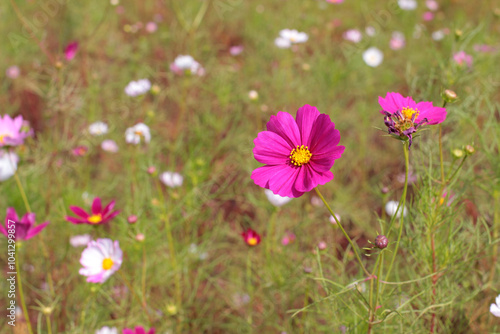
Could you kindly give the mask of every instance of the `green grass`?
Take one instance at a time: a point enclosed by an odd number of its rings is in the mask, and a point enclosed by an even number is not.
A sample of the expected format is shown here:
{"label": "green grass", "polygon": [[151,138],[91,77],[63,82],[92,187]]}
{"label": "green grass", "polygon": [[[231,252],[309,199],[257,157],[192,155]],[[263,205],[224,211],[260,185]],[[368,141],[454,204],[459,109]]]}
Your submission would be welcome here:
{"label": "green grass", "polygon": [[[374,326],[372,333],[429,333],[434,313],[436,333],[500,333],[500,322],[488,310],[500,290],[495,252],[498,242],[500,199],[499,52],[475,53],[474,44],[490,44],[500,48],[498,5],[494,2],[441,1],[435,20],[423,23],[424,3],[415,11],[399,11],[395,2],[349,1],[339,5],[322,2],[207,0],[206,14],[201,11],[204,1],[120,1],[125,11],[122,15],[106,1],[43,0],[32,2],[15,1],[19,12],[6,0],[0,6],[1,74],[12,64],[21,67],[21,76],[14,80],[1,76],[0,87],[1,114],[22,115],[34,125],[36,137],[15,150],[21,158],[18,173],[38,222],[52,222],[39,236],[23,243],[18,253],[23,269],[23,288],[35,333],[91,333],[105,325],[121,329],[138,325],[156,328],[157,333],[332,333],[367,333],[370,282],[358,267],[351,248],[339,229],[331,229],[327,208],[310,204],[314,191],[278,209],[273,207],[249,176],[259,165],[252,156],[253,140],[271,116],[281,110],[292,113],[307,102],[330,116],[340,131],[346,151],[333,168],[335,180],[319,188],[361,250],[365,266],[373,272],[377,252],[363,250],[390,222],[383,212],[386,200],[399,200],[403,191],[404,160],[402,144],[387,137],[377,98],[390,90],[440,105],[443,89],[453,89],[459,96],[458,102],[447,105],[448,116],[443,125],[444,166],[447,173],[460,165],[450,152],[471,143],[477,152],[468,158],[447,188],[455,194],[453,204],[435,209],[441,186],[437,126],[428,126],[413,143],[409,164],[418,181],[409,185],[406,204],[410,212],[404,222],[402,238],[390,278],[385,276],[398,233],[392,231],[381,278],[394,284],[382,284],[376,319],[385,321]],[[81,250],[69,246],[69,236],[88,233],[97,238],[118,239],[125,255],[122,268],[103,284],[90,284],[78,273]],[[89,208],[82,196],[84,192],[108,202],[115,198],[121,214],[106,226],[73,225],[65,220],[70,204]],[[207,70],[204,77],[178,77],[168,67],[178,54],[190,54]],[[0,213],[13,206],[21,215],[27,211],[13,177],[0,184]],[[309,40],[295,51],[276,48],[273,41],[284,27],[309,33]],[[124,130],[141,121],[150,126],[153,137],[149,145],[132,146],[125,143]],[[146,77],[161,88],[158,94],[133,99],[122,92],[128,82]],[[182,188],[168,189],[147,173],[148,167],[179,172],[185,177]],[[342,33],[349,28],[363,29],[370,24],[377,27],[377,34],[355,45],[342,39]],[[125,33],[124,25],[152,21],[156,14],[163,16],[156,33]],[[372,45],[384,51],[384,62],[373,69],[362,61],[362,52]],[[263,235],[263,243],[251,249],[239,235],[248,225]],[[464,70],[452,62],[452,55],[461,49],[474,56],[473,68]],[[89,124],[102,119],[111,127],[106,137],[92,137],[85,131]],[[395,52],[388,47],[393,30],[406,35],[406,47]],[[167,217],[172,225],[177,266],[174,271],[165,226]],[[64,46],[75,39],[81,44],[75,60],[64,61]],[[138,297],[145,300],[152,322],[127,288],[121,276],[127,277]],[[114,139],[121,148],[115,155],[100,149],[102,139]],[[431,236],[433,232],[438,277],[433,295]],[[439,43],[429,37],[433,31],[449,27],[450,33]],[[90,147],[85,157],[74,157],[70,151],[79,144]],[[289,246],[282,246],[281,239],[288,230],[298,237]],[[239,44],[246,48],[240,56],[230,57],[228,47]],[[424,26],[420,39],[411,38],[417,22]],[[0,332],[10,332],[6,317],[0,317]],[[250,89],[260,92],[257,102],[248,99]],[[176,278],[181,285],[180,305],[176,299]],[[36,28],[33,39],[24,31],[28,25]],[[127,224],[128,215],[138,215],[137,224]],[[271,219],[276,221],[273,235],[267,233]],[[326,251],[316,249],[319,241],[327,242]],[[7,280],[0,280],[0,291],[7,291]],[[43,315],[39,304],[53,308]],[[135,240],[138,233],[146,235],[143,243]],[[348,287],[352,282],[358,282],[358,290]],[[8,300],[2,292],[0,305]],[[24,333],[20,323],[15,333]],[[0,256],[3,269],[7,258]]]}

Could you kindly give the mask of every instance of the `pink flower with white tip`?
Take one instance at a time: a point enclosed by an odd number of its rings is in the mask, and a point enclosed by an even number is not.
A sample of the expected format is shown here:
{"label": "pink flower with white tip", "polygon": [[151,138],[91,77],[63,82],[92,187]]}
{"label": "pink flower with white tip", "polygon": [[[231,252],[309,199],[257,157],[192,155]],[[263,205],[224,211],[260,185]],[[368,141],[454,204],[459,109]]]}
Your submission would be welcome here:
{"label": "pink flower with white tip", "polygon": [[98,239],[95,241],[90,241],[86,248],[82,253],[80,261],[83,267],[79,271],[80,274],[87,277],[87,282],[96,283],[103,283],[115,272],[119,269],[122,263],[123,253],[119,246],[119,242],[108,239]]}

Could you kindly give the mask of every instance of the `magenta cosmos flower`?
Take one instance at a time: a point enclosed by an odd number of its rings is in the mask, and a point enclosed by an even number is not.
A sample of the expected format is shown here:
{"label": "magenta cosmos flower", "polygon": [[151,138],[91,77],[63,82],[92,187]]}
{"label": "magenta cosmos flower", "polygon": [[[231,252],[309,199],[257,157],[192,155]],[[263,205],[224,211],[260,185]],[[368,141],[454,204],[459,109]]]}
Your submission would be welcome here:
{"label": "magenta cosmos flower", "polygon": [[147,332],[146,331],[143,327],[137,326],[139,327],[135,327],[135,329],[129,329],[127,328],[123,329],[123,330],[122,334],[155,334],[155,330],[156,329],[152,328]]}
{"label": "magenta cosmos flower", "polygon": [[319,185],[325,184],[333,179],[334,175],[330,170],[336,159],[340,158],[346,147],[338,146],[340,139],[339,131],[335,129],[335,125],[327,114],[320,114],[316,107],[305,105],[297,110],[296,120],[288,113],[279,111],[276,116],[272,116],[267,124],[267,131],[260,132],[254,142],[255,146],[253,152],[256,160],[266,165],[253,170],[251,177],[257,185],[272,190],[274,194],[290,197],[299,197]]}
{"label": "magenta cosmos flower", "polygon": [[[19,241],[20,240],[26,240],[30,239],[41,232],[49,223],[48,221],[41,224],[35,227],[35,213],[28,213],[23,216],[20,221],[19,218],[14,208],[10,207],[7,210],[5,221],[5,227],[0,223],[0,232],[8,237],[9,233],[14,230],[15,239]],[[15,222],[15,224],[10,223],[9,221]]]}
{"label": "magenta cosmos flower", "polygon": [[0,147],[5,146],[14,146],[23,145],[24,139],[32,134],[31,130],[27,131],[23,128],[25,124],[21,115],[20,115],[12,119],[9,115],[5,115],[2,117],[0,117]]}
{"label": "magenta cosmos flower", "polygon": [[241,235],[246,244],[250,246],[255,246],[261,243],[261,237],[257,232],[250,228],[249,228],[245,230]]}
{"label": "magenta cosmos flower", "polygon": [[79,43],[75,41],[70,43],[66,46],[65,51],[64,50],[66,60],[72,60],[76,55],[79,47]]}
{"label": "magenta cosmos flower", "polygon": [[91,213],[87,213],[84,209],[76,206],[70,206],[70,208],[79,218],[72,217],[70,216],[66,216],[66,220],[74,224],[89,224],[93,225],[104,224],[108,222],[117,215],[118,215],[120,211],[112,211],[115,204],[114,200],[109,203],[103,210],[100,197],[96,197],[93,202],[91,210]]}
{"label": "magenta cosmos flower", "polygon": [[123,254],[118,241],[113,241],[110,239],[98,239],[95,241],[90,241],[87,246],[87,247],[82,253],[80,261],[83,267],[79,271],[80,275],[87,276],[87,282],[96,283],[103,283],[115,272],[119,269],[122,263]]}
{"label": "magenta cosmos flower", "polygon": [[446,108],[434,107],[432,102],[421,102],[417,103],[410,97],[404,97],[398,93],[388,92],[385,98],[379,96],[379,103],[382,108],[381,113],[385,115],[384,121],[388,129],[389,134],[393,134],[403,139],[408,139],[410,148],[412,143],[412,134],[416,132],[419,127],[425,124],[433,125],[441,123],[446,119]]}

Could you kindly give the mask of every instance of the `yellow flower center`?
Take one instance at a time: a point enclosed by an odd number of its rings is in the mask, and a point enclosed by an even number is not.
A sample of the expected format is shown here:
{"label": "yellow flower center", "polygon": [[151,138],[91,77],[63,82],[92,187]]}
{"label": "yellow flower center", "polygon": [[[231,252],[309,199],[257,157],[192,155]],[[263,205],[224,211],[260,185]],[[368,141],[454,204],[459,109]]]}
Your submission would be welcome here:
{"label": "yellow flower center", "polygon": [[248,245],[253,246],[255,246],[258,242],[257,238],[253,237],[250,238],[249,237],[247,241]]}
{"label": "yellow flower center", "polygon": [[141,137],[144,136],[142,132],[143,131],[136,131],[133,133]]}
{"label": "yellow flower center", "polygon": [[415,120],[418,116],[420,111],[405,107],[403,108],[402,108],[401,112],[403,115],[407,120],[411,120],[414,114],[415,116]]}
{"label": "yellow flower center", "polygon": [[100,214],[95,214],[97,215],[92,215],[87,218],[87,221],[92,224],[96,224],[102,222],[102,215]]}
{"label": "yellow flower center", "polygon": [[0,136],[0,144],[3,144],[4,142],[4,138],[9,136],[7,134],[3,134],[1,135]]}
{"label": "yellow flower center", "polygon": [[308,147],[303,145],[299,146],[297,144],[297,147],[292,150],[289,157],[292,164],[296,166],[301,166],[309,162],[313,154],[309,151]]}
{"label": "yellow flower center", "polygon": [[102,267],[105,270],[110,270],[112,267],[114,263],[112,259],[110,258],[106,258],[103,260]]}

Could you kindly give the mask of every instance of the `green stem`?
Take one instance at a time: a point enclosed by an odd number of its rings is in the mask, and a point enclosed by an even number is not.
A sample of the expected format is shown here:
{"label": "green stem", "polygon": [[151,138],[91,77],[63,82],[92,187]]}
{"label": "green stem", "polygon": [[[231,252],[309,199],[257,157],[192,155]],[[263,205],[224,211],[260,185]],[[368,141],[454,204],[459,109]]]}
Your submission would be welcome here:
{"label": "green stem", "polygon": [[153,322],[147,309],[146,306],[141,300],[136,293],[133,287],[124,274],[119,270],[118,272],[120,276],[131,292],[133,296],[136,300],[141,306],[147,317],[150,324],[151,326]]}
{"label": "green stem", "polygon": [[48,330],[48,334],[52,334],[52,328],[51,323],[50,316],[48,313],[46,316],[46,321]]}
{"label": "green stem", "polygon": [[[409,166],[409,151],[408,142],[405,142],[404,145],[405,170],[405,181],[403,191],[402,200],[399,202],[403,204],[402,205],[400,217],[400,225],[398,235],[398,237],[393,255],[386,275],[386,281],[390,280],[389,279],[390,275],[399,247],[403,229],[404,221],[404,216],[406,199],[408,182]],[[399,212],[398,210],[394,216]]]}
{"label": "green stem", "polygon": [[20,265],[19,264],[19,258],[17,255],[17,250],[16,252],[15,259],[15,263],[17,275],[17,280],[19,289],[19,293],[21,304],[21,305],[26,322],[29,334],[33,334],[32,326],[31,323],[26,305],[24,295],[22,282]]}
{"label": "green stem", "polygon": [[16,170],[14,177],[16,181],[18,187],[25,205],[27,212],[30,213],[32,212],[25,192],[19,177]]}
{"label": "green stem", "polygon": [[252,282],[251,278],[252,278],[251,270],[252,263],[250,253],[251,255],[251,252],[249,248],[247,255],[246,268],[246,282],[247,286],[246,289],[250,297],[249,308],[248,316],[247,320],[249,325],[249,333],[253,332],[252,322],[253,323],[252,317],[253,313],[253,299]]}
{"label": "green stem", "polygon": [[[442,140],[442,124],[439,124],[439,150],[440,160],[441,180],[442,184],[446,183],[445,182],[444,163],[443,157]],[[447,103],[444,99],[442,107],[444,108],[446,105]]]}
{"label": "green stem", "polygon": [[[367,270],[362,261],[357,250],[356,246],[352,240],[346,232],[339,220],[338,220],[336,216],[319,190],[317,186],[316,188],[314,188],[317,194],[321,199],[327,208],[330,213],[334,218],[337,224],[346,238],[350,244],[362,270],[364,271],[366,275],[370,276],[370,274]],[[334,225],[330,224],[333,228],[334,228]]]}
{"label": "green stem", "polygon": [[277,208],[276,208],[271,215],[269,224],[268,233],[266,239],[266,256],[268,264],[269,264],[270,259],[271,255],[271,244],[273,243],[273,239],[275,223],[278,210]]}

